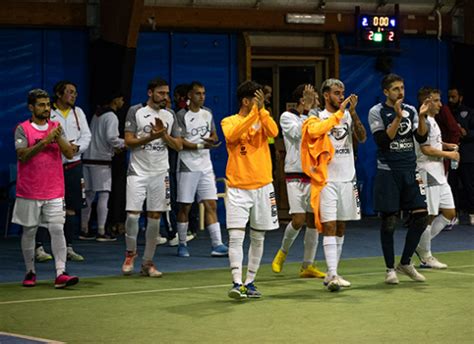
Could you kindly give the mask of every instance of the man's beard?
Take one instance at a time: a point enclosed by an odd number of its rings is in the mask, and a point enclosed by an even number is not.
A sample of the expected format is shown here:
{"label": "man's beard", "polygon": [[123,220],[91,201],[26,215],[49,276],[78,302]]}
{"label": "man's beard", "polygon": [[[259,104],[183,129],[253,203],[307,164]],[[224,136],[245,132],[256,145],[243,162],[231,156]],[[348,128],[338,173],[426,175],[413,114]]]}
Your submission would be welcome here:
{"label": "man's beard", "polygon": [[451,110],[455,110],[459,107],[460,103],[460,102],[455,103],[449,102],[448,101],[448,106],[450,109]]}

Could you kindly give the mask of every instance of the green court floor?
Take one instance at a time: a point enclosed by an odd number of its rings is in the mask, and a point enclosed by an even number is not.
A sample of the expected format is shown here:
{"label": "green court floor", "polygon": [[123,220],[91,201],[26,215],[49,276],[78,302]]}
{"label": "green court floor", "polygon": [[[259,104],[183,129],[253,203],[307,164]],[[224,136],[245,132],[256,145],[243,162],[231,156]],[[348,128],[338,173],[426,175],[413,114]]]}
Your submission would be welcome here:
{"label": "green court floor", "polygon": [[401,275],[399,286],[388,286],[383,283],[384,271],[382,258],[364,258],[342,260],[339,273],[352,282],[353,286],[336,293],[331,293],[324,289],[321,280],[297,278],[298,263],[287,264],[281,274],[274,274],[268,265],[261,267],[256,284],[264,295],[260,300],[235,301],[226,297],[230,284],[230,272],[226,269],[170,273],[159,279],[144,278],[139,276],[92,278],[84,279],[75,287],[64,290],[53,290],[52,281],[41,281],[34,289],[23,288],[17,284],[0,284],[0,331],[72,343],[304,343],[474,343],[474,250],[439,254],[438,258],[449,265],[449,269],[441,271],[422,270],[428,281],[424,283],[414,282]]}

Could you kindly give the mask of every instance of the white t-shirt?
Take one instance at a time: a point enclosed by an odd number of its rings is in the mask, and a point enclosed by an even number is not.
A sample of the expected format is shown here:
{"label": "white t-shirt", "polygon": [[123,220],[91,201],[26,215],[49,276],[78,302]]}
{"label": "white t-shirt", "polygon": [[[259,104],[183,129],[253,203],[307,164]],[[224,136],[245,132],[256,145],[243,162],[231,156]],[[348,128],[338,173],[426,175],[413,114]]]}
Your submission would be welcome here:
{"label": "white t-shirt", "polygon": [[[426,171],[427,175],[427,182],[428,186],[433,185],[437,185],[447,183],[444,169],[443,158],[438,157],[429,156],[422,153],[420,145],[416,142],[417,165],[418,169]],[[427,140],[421,144],[421,146],[430,146],[439,150],[443,150],[441,131],[433,116],[427,116],[428,134]]]}
{"label": "white t-shirt", "polygon": [[[168,171],[169,167],[168,154],[168,148],[166,143],[160,138],[147,143],[147,144],[131,149],[130,159],[128,173],[130,175],[156,175]],[[151,130],[151,124],[155,124],[155,118],[161,119],[165,128],[167,128],[167,133],[175,137],[180,137],[181,131],[173,114],[165,109],[161,109],[157,111],[146,105],[145,107],[138,109],[135,113],[131,112],[128,113],[125,125],[125,131],[134,133],[137,138],[149,137]]]}
{"label": "white t-shirt", "polygon": [[[206,142],[201,138],[209,138],[212,132],[215,131],[215,126],[212,114],[209,110],[202,108],[197,112],[193,112],[190,110],[180,110],[177,114],[177,119],[182,131],[182,135],[185,140],[191,143],[197,144]],[[179,152],[179,156],[178,171],[183,172],[212,170],[212,163],[209,149],[190,150],[184,149]]]}
{"label": "white t-shirt", "polygon": [[285,173],[302,173],[301,152],[302,126],[304,121],[309,117],[303,114],[297,114],[292,111],[285,111],[280,117],[280,124],[284,141],[286,153],[284,169]]}
{"label": "white t-shirt", "polygon": [[[352,129],[352,118],[348,110],[346,110],[343,117],[338,125],[333,128],[328,134],[335,150],[335,153],[328,166],[328,177],[327,181],[334,182],[346,182],[354,180],[355,176],[355,165],[353,148]],[[325,109],[318,113],[319,118],[323,120],[328,118],[333,114]]]}

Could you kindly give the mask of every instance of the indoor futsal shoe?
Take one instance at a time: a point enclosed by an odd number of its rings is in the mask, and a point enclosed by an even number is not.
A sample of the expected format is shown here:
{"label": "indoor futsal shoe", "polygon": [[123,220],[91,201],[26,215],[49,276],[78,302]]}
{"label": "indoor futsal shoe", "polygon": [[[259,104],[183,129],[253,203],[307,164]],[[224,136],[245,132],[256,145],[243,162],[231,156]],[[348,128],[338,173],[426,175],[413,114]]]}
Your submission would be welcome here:
{"label": "indoor futsal shoe", "polygon": [[283,265],[286,259],[287,255],[287,253],[283,252],[280,248],[273,260],[272,265],[272,271],[276,273],[280,273],[282,271]]}
{"label": "indoor futsal shoe", "polygon": [[70,276],[65,272],[62,273],[62,274],[57,277],[56,277],[55,281],[55,285],[54,285],[56,289],[62,289],[76,284],[79,282],[79,278],[76,276]]}
{"label": "indoor futsal shoe", "polygon": [[228,292],[228,296],[233,299],[239,300],[246,299],[247,297],[246,291],[242,284],[234,283],[233,282],[233,286]]}
{"label": "indoor futsal shoe", "polygon": [[127,250],[125,260],[122,266],[122,273],[125,275],[130,275],[133,273],[134,267],[134,261],[137,256],[138,255],[134,252],[128,251]]}
{"label": "indoor futsal shoe", "polygon": [[387,284],[396,285],[394,284],[399,284],[399,280],[396,273],[395,269],[387,269],[386,273],[385,282]]}
{"label": "indoor futsal shoe", "polygon": [[312,265],[309,265],[309,266],[305,268],[301,267],[299,274],[300,277],[303,278],[325,278],[327,274],[319,270],[316,266]]}
{"label": "indoor futsal shoe", "polygon": [[420,266],[418,267],[428,269],[430,268],[435,269],[445,269],[449,266],[446,264],[442,263],[438,261],[438,259],[432,256],[431,256],[424,258],[420,258]]}
{"label": "indoor futsal shoe", "polygon": [[328,291],[332,292],[336,292],[340,290],[341,288],[341,284],[340,286],[338,276],[334,275],[336,276],[331,276],[333,277],[329,279],[325,279],[325,282],[323,283],[326,287]]}
{"label": "indoor futsal shoe", "polygon": [[223,243],[212,248],[211,255],[213,257],[223,257],[228,256],[228,247],[225,245]]}
{"label": "indoor futsal shoe", "polygon": [[177,256],[180,257],[190,257],[190,254],[188,249],[186,245],[184,244],[180,244],[178,245]]}
{"label": "indoor futsal shoe", "polygon": [[419,282],[424,282],[426,279],[422,274],[418,273],[413,264],[403,265],[401,263],[397,265],[396,270],[399,273],[405,274],[413,280]]}
{"label": "indoor futsal shoe", "polygon": [[34,287],[36,284],[36,274],[31,271],[29,271],[26,275],[22,283],[23,286],[26,287]]}
{"label": "indoor futsal shoe", "polygon": [[261,298],[262,294],[257,290],[257,288],[253,282],[251,282],[244,286],[245,290],[245,292],[248,298]]}
{"label": "indoor futsal shoe", "polygon": [[156,267],[153,262],[149,261],[151,262],[146,262],[142,264],[140,274],[143,276],[153,277],[157,278],[162,276],[162,273],[156,269]]}

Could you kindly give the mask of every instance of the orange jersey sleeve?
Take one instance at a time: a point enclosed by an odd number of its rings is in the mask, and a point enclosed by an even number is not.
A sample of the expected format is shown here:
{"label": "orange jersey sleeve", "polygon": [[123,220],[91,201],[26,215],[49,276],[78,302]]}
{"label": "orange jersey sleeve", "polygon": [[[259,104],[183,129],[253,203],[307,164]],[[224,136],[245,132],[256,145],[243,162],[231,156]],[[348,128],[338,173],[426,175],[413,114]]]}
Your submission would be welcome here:
{"label": "orange jersey sleeve", "polygon": [[257,189],[272,182],[272,166],[268,141],[268,137],[275,137],[278,133],[278,127],[273,119],[265,109],[259,110],[254,106],[249,114],[245,117],[238,114],[223,119],[221,123],[222,129],[226,140],[226,144],[228,155],[228,160],[226,170],[226,177],[230,187],[246,189]]}

